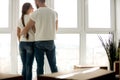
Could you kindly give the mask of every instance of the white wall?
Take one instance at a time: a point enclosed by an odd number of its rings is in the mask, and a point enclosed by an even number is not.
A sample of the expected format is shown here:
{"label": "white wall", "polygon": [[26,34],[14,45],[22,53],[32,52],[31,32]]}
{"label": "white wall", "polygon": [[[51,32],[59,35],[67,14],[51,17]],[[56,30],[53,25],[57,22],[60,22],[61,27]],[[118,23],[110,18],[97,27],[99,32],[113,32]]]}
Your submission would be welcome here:
{"label": "white wall", "polygon": [[[116,35],[118,41],[119,39],[120,41],[120,0],[116,0],[116,31],[117,37]],[[119,56],[119,61],[120,59],[120,54]],[[120,68],[119,71],[120,72]],[[120,73],[119,74],[120,77]],[[119,65],[120,67],[120,64]]]}
{"label": "white wall", "polygon": [[116,0],[116,27],[117,39],[118,41],[120,38],[120,0]]}

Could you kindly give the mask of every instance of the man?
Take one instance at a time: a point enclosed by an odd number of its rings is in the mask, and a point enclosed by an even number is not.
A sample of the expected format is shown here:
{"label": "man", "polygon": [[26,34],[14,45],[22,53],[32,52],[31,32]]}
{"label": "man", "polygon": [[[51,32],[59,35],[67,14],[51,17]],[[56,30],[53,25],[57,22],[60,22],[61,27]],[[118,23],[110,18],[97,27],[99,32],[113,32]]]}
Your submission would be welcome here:
{"label": "man", "polygon": [[44,68],[43,70],[44,64],[44,54],[46,54],[48,61],[50,66],[51,72],[57,72],[58,70],[56,65],[56,61],[55,46],[54,41],[56,32],[58,28],[58,18],[57,14],[54,10],[47,7],[45,3],[45,0],[35,0],[36,7],[39,8],[31,14],[31,16],[30,20],[26,26],[25,27],[21,34],[22,35],[26,35],[26,34],[33,25],[35,25],[36,32],[35,33],[35,54],[37,65],[37,75],[40,75],[44,73]]}

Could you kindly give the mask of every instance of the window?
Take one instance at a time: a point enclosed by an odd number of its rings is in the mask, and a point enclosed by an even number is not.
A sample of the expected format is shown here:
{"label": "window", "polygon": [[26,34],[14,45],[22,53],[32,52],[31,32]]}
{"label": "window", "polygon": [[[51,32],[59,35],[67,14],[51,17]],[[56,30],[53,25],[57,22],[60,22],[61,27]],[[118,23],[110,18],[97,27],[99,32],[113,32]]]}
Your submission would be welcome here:
{"label": "window", "polygon": [[78,24],[77,26],[77,0],[54,0],[54,7],[58,14],[59,23],[59,27],[62,28],[77,28]]}
{"label": "window", "polygon": [[1,9],[0,16],[0,22],[1,20],[0,24],[0,28],[8,28],[9,27],[8,23],[9,17],[8,18],[9,12],[9,0],[5,0],[1,2],[0,3],[0,11]]}
{"label": "window", "polygon": [[[46,2],[48,5],[56,10],[58,14],[59,23],[59,27],[55,42],[56,46],[57,65],[59,70],[60,71],[69,70],[73,69],[74,65],[80,64],[85,65],[109,66],[108,65],[108,61],[106,53],[97,35],[98,33],[103,37],[106,39],[108,39],[108,33],[112,30],[114,33],[116,29],[112,28],[112,27],[116,26],[113,24],[115,16],[113,13],[114,13],[114,0],[46,0]],[[25,0],[20,0],[20,8],[19,12],[21,12],[21,8],[24,2],[31,2],[34,7],[36,8],[34,4],[34,0],[30,1],[32,0],[23,1]],[[18,54],[18,67],[19,71],[17,72],[21,73],[21,69],[22,65],[20,61],[20,57]],[[34,65],[34,70],[33,70],[36,74],[36,62]],[[44,71],[48,71],[48,67],[45,67],[46,70]],[[49,66],[46,64],[45,64],[45,66]],[[22,14],[18,15],[21,16],[21,15]],[[46,59],[45,62],[46,63]]]}
{"label": "window", "polygon": [[114,20],[115,16],[113,12],[114,12],[114,0],[84,0],[86,1],[84,2],[88,4],[85,4],[85,26],[86,27],[88,28],[85,28],[85,34],[86,34],[85,38],[86,52],[85,57],[86,55],[86,64],[89,65],[107,66],[109,66],[109,63],[108,58],[106,52],[103,47],[101,42],[98,37],[97,34],[101,35],[103,38],[107,40],[109,37],[107,33],[111,32],[111,31],[115,32],[115,29],[112,27],[116,26],[114,24]]}

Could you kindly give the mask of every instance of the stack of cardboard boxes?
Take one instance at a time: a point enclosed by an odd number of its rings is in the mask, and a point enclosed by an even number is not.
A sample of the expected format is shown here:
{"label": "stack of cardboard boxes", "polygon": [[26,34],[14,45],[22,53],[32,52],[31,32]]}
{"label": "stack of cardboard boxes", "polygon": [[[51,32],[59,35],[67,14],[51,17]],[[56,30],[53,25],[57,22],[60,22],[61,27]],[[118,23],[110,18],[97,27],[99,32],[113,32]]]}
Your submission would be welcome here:
{"label": "stack of cardboard boxes", "polygon": [[20,75],[16,74],[12,74],[0,73],[0,80],[23,80],[23,77]]}
{"label": "stack of cardboard boxes", "polygon": [[80,68],[82,69],[77,69],[72,71],[66,72],[61,72],[49,74],[41,75],[38,77],[38,80],[116,80],[115,76],[115,72],[106,70],[105,69],[95,68]]}

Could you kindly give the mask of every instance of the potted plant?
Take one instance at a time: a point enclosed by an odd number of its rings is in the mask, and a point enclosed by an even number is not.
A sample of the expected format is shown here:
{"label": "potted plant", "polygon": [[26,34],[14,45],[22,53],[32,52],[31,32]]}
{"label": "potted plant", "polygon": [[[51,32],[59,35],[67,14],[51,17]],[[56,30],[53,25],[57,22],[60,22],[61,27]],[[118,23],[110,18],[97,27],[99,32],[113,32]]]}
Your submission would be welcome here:
{"label": "potted plant", "polygon": [[120,46],[118,46],[117,48],[116,43],[114,39],[114,35],[111,31],[109,34],[109,36],[108,40],[103,40],[102,36],[98,35],[98,37],[100,40],[105,50],[108,57],[109,62],[110,66],[110,70],[113,70],[113,66],[115,61],[119,60]]}

